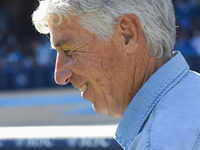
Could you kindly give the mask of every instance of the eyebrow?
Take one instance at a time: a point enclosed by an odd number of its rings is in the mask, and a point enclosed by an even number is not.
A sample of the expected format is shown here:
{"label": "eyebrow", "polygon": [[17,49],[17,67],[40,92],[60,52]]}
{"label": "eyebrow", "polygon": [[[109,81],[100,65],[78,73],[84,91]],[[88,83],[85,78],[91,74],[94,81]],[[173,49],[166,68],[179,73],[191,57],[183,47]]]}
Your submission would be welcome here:
{"label": "eyebrow", "polygon": [[69,42],[69,41],[73,41],[73,38],[72,37],[68,37],[66,38],[65,38],[61,40],[56,41],[56,42],[51,44],[51,47],[54,48],[62,47],[62,45],[66,44],[70,45]]}
{"label": "eyebrow", "polygon": [[59,41],[57,41],[57,42],[52,44],[54,48],[55,47],[60,47],[65,44],[67,44],[67,42],[63,40]]}

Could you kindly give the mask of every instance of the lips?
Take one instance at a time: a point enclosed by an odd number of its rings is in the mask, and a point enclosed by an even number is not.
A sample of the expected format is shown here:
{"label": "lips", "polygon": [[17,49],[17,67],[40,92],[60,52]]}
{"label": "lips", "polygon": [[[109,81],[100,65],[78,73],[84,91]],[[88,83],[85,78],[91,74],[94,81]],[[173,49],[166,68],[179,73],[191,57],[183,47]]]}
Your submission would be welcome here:
{"label": "lips", "polygon": [[80,91],[83,92],[87,89],[88,85],[88,83],[87,83],[83,85],[79,88]]}

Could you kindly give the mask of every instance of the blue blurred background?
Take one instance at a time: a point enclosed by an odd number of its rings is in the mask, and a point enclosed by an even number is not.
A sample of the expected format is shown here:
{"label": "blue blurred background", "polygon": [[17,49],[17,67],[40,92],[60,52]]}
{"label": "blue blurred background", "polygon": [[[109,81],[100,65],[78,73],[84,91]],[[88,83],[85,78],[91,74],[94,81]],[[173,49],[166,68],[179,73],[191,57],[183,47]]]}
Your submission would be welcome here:
{"label": "blue blurred background", "polygon": [[[0,127],[46,126],[87,125],[116,125],[120,122],[118,118],[112,118],[106,115],[98,115],[92,108],[91,103],[82,99],[79,91],[73,88],[71,84],[64,86],[57,85],[54,80],[54,69],[56,54],[55,50],[50,49],[50,42],[48,36],[39,34],[32,25],[31,16],[33,12],[39,4],[37,0],[0,0]],[[177,23],[177,40],[174,50],[180,50],[189,64],[191,69],[200,73],[200,0],[173,0]],[[40,140],[32,141],[33,146],[27,146],[28,140],[20,141],[22,146],[17,149],[29,149],[42,148],[34,145],[33,142],[42,144]],[[7,142],[8,147],[14,143],[16,146],[16,141],[1,141],[0,139],[0,149],[5,149],[6,142]],[[120,149],[112,139],[109,142],[113,144],[115,150]],[[63,141],[54,141],[57,145],[61,146]],[[94,144],[95,143],[95,139],[88,140]],[[91,147],[91,149],[101,148],[98,146],[96,147]],[[80,139],[75,141],[80,144]],[[80,149],[88,149],[87,144],[86,147]],[[64,145],[66,146],[66,141]]]}

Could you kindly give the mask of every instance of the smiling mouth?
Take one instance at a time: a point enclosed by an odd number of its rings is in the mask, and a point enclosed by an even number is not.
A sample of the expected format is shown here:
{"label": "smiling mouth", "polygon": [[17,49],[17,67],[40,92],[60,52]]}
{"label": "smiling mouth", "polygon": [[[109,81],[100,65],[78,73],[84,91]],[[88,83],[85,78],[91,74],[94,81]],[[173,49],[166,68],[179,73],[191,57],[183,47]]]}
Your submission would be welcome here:
{"label": "smiling mouth", "polygon": [[83,92],[87,89],[88,85],[88,83],[87,83],[83,85],[79,88],[80,91]]}

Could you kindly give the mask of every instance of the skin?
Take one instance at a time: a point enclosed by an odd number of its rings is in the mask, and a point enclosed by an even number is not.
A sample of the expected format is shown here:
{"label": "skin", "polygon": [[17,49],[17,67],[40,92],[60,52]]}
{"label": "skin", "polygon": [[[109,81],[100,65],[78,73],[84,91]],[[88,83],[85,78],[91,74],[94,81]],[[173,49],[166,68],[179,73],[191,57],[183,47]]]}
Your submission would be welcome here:
{"label": "skin", "polygon": [[52,22],[56,22],[57,18],[55,17],[50,17],[48,25],[50,32],[51,42],[53,46],[57,51],[57,56],[55,72],[55,79],[57,83],[63,85],[71,82],[75,88],[80,88],[84,83],[88,85],[87,89],[81,94],[83,98],[93,103],[93,106],[97,113],[103,114],[107,114],[113,117],[117,117],[121,118],[124,112],[135,95],[152,74],[165,63],[162,59],[156,59],[148,55],[150,51],[146,44],[145,38],[141,30],[140,24],[136,16],[132,15],[124,15],[118,22],[115,32],[110,40],[106,41],[102,41],[97,39],[94,34],[91,33],[79,25],[79,20],[78,16],[70,17],[70,24],[65,18],[61,25],[57,27],[53,26]]}

